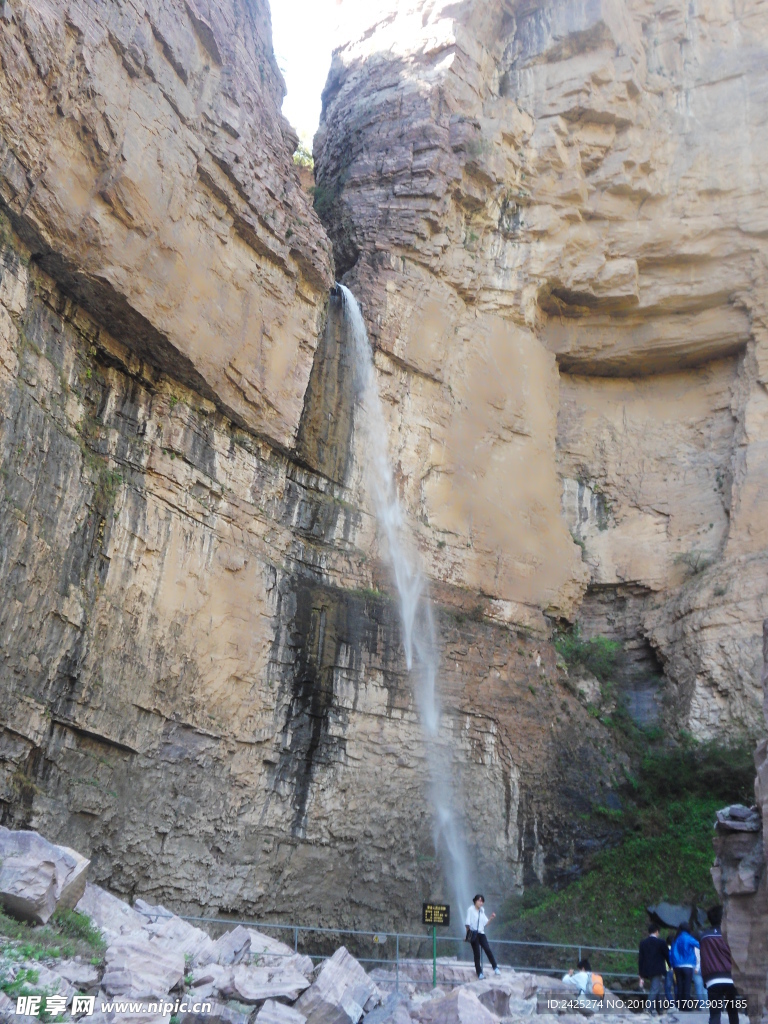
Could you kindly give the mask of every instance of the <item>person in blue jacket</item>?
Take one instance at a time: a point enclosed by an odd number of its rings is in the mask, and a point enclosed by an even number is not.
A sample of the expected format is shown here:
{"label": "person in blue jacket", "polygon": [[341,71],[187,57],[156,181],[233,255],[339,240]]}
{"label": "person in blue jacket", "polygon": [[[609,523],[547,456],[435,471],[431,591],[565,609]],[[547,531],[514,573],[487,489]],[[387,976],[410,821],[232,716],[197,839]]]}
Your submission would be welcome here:
{"label": "person in blue jacket", "polygon": [[697,966],[696,951],[700,944],[691,934],[687,925],[682,924],[678,929],[675,939],[671,947],[669,957],[670,963],[674,970],[677,980],[678,1010],[691,1010],[695,1007],[692,995],[693,974]]}

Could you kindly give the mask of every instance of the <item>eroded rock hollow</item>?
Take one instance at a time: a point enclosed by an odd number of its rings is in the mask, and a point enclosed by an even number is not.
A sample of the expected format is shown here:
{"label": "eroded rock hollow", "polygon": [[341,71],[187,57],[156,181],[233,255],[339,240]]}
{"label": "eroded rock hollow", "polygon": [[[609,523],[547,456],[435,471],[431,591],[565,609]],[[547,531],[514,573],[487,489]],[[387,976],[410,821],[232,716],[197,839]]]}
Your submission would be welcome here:
{"label": "eroded rock hollow", "polygon": [[588,811],[608,801],[627,760],[556,657],[550,634],[558,621],[621,641],[623,695],[637,721],[684,728],[701,738],[758,727],[760,646],[768,561],[761,501],[768,480],[765,376],[766,190],[758,145],[768,76],[766,11],[620,0],[366,4],[362,22],[334,56],[317,140],[314,209],[290,159],[298,140],[279,113],[284,88],[273,56],[266,0],[155,0],[141,4],[10,0],[0,31],[0,446],[0,530],[3,822],[33,828],[90,856],[95,881],[175,906],[384,925],[405,920],[424,896],[438,896],[423,743],[380,540],[365,488],[345,320],[331,284],[341,275],[363,304],[388,414],[396,478],[436,604],[442,662],[443,742],[451,750],[472,860],[489,896],[570,876],[607,830]]}

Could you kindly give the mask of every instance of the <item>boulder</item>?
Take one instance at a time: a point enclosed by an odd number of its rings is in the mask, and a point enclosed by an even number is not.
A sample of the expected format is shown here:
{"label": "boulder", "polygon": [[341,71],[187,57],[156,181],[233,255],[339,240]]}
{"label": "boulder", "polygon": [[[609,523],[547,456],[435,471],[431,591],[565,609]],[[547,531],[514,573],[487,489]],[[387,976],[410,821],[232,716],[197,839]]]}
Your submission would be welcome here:
{"label": "boulder", "polygon": [[193,988],[199,988],[207,986],[213,986],[218,988],[220,983],[231,973],[226,967],[216,963],[211,963],[206,965],[193,967],[190,973],[191,977],[191,984]]}
{"label": "boulder", "polygon": [[411,1017],[407,1007],[408,997],[403,993],[392,992],[379,1006],[366,1015],[364,1024],[411,1024]]}
{"label": "boulder", "polygon": [[537,1003],[536,994],[538,986],[533,980],[531,975],[519,975],[512,972],[506,972],[501,978],[496,977],[474,984],[472,990],[482,1005],[492,1013],[499,1017],[514,1015],[530,1015],[536,1012]]}
{"label": "boulder", "polygon": [[309,956],[299,954],[291,947],[279,940],[252,929],[246,929],[251,939],[250,950],[250,955],[252,959],[258,958],[258,965],[272,967],[289,965],[309,978],[313,975],[315,965]]}
{"label": "boulder", "polygon": [[35,858],[10,856],[3,859],[0,869],[0,899],[7,912],[18,919],[44,925],[55,912],[55,864],[51,861],[40,861]]}
{"label": "boulder", "polygon": [[662,926],[668,928],[677,928],[683,923],[699,929],[707,927],[708,921],[705,910],[693,906],[675,905],[665,902],[661,902],[655,905],[648,906],[647,911],[651,918]]}
{"label": "boulder", "polygon": [[98,986],[100,971],[93,965],[76,960],[66,960],[58,962],[55,970],[79,992],[87,993],[90,989]]}
{"label": "boulder", "polygon": [[[545,1015],[552,1012],[550,1004],[554,1001],[568,1004],[578,997],[578,991],[571,985],[569,985],[558,979],[545,976],[538,979],[536,991],[537,1015]],[[562,1014],[558,1014],[560,1020],[562,1021]]]}
{"label": "boulder", "polygon": [[89,860],[70,848],[53,844],[33,831],[12,831],[0,825],[0,899],[11,914],[42,924],[46,923],[57,907],[73,909],[84,893]]}
{"label": "boulder", "polygon": [[256,1015],[255,1021],[259,1024],[306,1024],[306,1019],[304,1015],[294,1008],[268,998],[264,1003]]}
{"label": "boulder", "polygon": [[381,993],[355,958],[342,946],[317,969],[314,984],[301,995],[294,1007],[306,1016],[308,1024],[357,1024],[366,1007],[371,1008],[381,1000]]}
{"label": "boulder", "polygon": [[170,1015],[164,1015],[151,1000],[137,1002],[135,1010],[118,1013],[111,1008],[107,1009],[111,1001],[110,997],[102,991],[96,998],[94,1014],[80,1017],[82,1024],[169,1024]]}
{"label": "boulder", "polygon": [[716,824],[718,829],[726,831],[758,832],[762,830],[762,816],[757,807],[750,807],[740,804],[733,804],[716,812]]}
{"label": "boulder", "polygon": [[[455,957],[439,957],[437,961],[437,972],[438,984],[452,987],[462,984],[475,982],[476,977],[473,965],[465,961],[461,961]],[[400,960],[399,981],[407,980],[419,983],[424,986],[430,985],[432,980],[432,960]],[[380,978],[384,981],[394,981],[395,973],[393,967],[373,969],[370,976],[374,980]]]}
{"label": "boulder", "polygon": [[156,941],[163,943],[189,957],[192,964],[208,962],[215,958],[215,942],[206,932],[175,915],[161,905],[153,906],[138,898],[134,904],[134,910],[142,921],[144,930]]}
{"label": "boulder", "polygon": [[248,930],[242,926],[238,926],[226,932],[215,941],[205,954],[200,955],[198,962],[202,965],[213,962],[225,965],[231,965],[243,962],[250,953],[251,936]]}
{"label": "boulder", "polygon": [[54,970],[47,967],[37,961],[32,961],[23,963],[22,968],[33,970],[37,973],[36,989],[45,991],[49,995],[65,996],[68,1006],[70,1004],[73,996],[77,990],[62,974],[58,969]]}
{"label": "boulder", "polygon": [[479,1000],[471,987],[459,987],[440,999],[423,1004],[419,1012],[419,1020],[433,1024],[497,1024],[497,1019]]}
{"label": "boulder", "polygon": [[16,1014],[15,1010],[16,1006],[15,1002],[10,999],[5,992],[0,992],[0,1021],[4,1024],[13,1020],[18,1021],[22,1020],[21,1016]]}
{"label": "boulder", "polygon": [[[210,1011],[189,1011],[180,1013],[179,1018],[185,1024],[248,1024],[250,1013],[250,1008],[241,1008],[235,1005],[228,1005],[222,1002],[210,1001]],[[199,1002],[196,998],[193,1002]]]}
{"label": "boulder", "polygon": [[74,908],[79,912],[87,915],[95,926],[99,928],[108,943],[121,936],[141,931],[144,926],[144,919],[126,903],[97,885],[88,882],[82,897]]}
{"label": "boulder", "polygon": [[110,997],[140,999],[158,999],[165,996],[183,981],[185,966],[184,955],[179,951],[174,951],[165,946],[137,934],[118,939],[108,947],[106,955],[107,968],[102,980],[103,988]]}
{"label": "boulder", "polygon": [[303,974],[290,968],[273,969],[241,964],[233,968],[225,987],[221,988],[222,994],[248,1004],[256,1004],[268,999],[285,999],[293,1003],[302,992],[310,986],[310,982]]}

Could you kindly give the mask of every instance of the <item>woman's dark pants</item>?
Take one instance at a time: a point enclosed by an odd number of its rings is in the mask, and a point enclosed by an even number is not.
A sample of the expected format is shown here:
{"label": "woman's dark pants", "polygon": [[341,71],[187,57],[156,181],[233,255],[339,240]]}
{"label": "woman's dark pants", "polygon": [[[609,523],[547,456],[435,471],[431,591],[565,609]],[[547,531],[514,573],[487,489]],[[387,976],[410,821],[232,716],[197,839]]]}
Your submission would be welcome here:
{"label": "woman's dark pants", "polygon": [[474,956],[475,969],[478,977],[482,971],[480,955],[480,949],[482,948],[486,954],[491,965],[494,970],[497,968],[497,963],[489,944],[485,934],[478,934],[477,939],[471,943]]}
{"label": "woman's dark pants", "polygon": [[689,1010],[693,1009],[691,1001],[692,997],[693,971],[693,967],[676,967],[675,970],[678,980],[678,1010]]}

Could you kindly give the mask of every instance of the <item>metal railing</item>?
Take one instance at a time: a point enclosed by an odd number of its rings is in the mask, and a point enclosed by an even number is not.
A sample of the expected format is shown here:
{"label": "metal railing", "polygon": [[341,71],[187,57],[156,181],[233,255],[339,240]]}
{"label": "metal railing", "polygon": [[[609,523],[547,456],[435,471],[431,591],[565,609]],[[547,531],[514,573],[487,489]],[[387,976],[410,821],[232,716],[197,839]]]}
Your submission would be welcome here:
{"label": "metal railing", "polygon": [[[293,946],[293,953],[263,951],[266,956],[287,956],[302,953],[318,963],[334,955],[326,950],[342,945],[355,947],[349,950],[368,971],[378,968],[394,970],[394,979],[381,979],[376,983],[384,985],[393,982],[397,992],[402,981],[417,985],[432,985],[432,980],[408,977],[408,972],[432,962],[431,950],[432,940],[431,932],[418,933],[371,931],[347,928],[329,928],[259,921],[243,918],[216,918],[186,915],[176,915],[184,920],[201,925],[207,930],[223,932],[241,925],[267,934],[271,932],[288,933],[286,945]],[[509,951],[509,962],[501,963],[503,953],[499,957],[499,966],[530,973],[560,976],[588,953],[604,954],[604,959],[637,955],[637,950],[586,944],[493,939],[493,949]],[[444,949],[458,946],[457,952],[448,960],[444,954],[438,957],[438,967],[445,976],[449,968],[464,965],[472,967],[473,963],[464,939],[458,936],[445,935],[438,938],[438,946]],[[553,960],[563,955],[563,963],[526,963],[519,960],[535,959],[521,954],[524,949],[554,951]],[[598,971],[606,980],[610,978],[620,981],[637,978],[637,972],[597,966]],[[417,956],[421,945],[430,947],[430,956]],[[375,947],[378,956],[365,955],[371,946]],[[337,942],[323,941],[323,937],[337,936]],[[352,937],[353,941],[338,941],[343,937]],[[445,981],[441,984],[461,984],[457,981]],[[571,954],[564,963],[566,951]],[[467,949],[467,958],[460,956]],[[613,988],[617,995],[623,990]],[[150,915],[159,918],[167,915]],[[384,955],[392,949],[392,955]]]}

